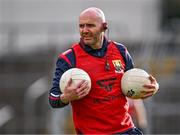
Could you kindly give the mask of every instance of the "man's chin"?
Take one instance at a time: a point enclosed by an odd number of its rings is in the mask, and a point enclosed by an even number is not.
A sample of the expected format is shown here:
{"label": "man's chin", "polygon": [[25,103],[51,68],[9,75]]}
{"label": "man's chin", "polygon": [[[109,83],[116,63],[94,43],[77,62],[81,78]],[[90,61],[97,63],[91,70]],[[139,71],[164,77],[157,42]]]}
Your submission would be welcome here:
{"label": "man's chin", "polygon": [[92,44],[92,42],[90,41],[84,40],[83,42],[87,45],[91,46]]}

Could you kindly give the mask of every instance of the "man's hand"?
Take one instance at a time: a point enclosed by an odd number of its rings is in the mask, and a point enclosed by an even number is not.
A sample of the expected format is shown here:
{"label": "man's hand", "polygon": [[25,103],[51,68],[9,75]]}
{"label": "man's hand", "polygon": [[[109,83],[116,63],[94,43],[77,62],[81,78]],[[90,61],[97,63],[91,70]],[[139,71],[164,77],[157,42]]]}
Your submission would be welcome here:
{"label": "man's hand", "polygon": [[141,91],[142,96],[142,100],[143,99],[147,98],[155,94],[159,89],[159,85],[156,80],[151,74],[149,77],[149,78],[151,82],[151,84],[146,84],[142,86],[147,89],[143,90],[145,91]]}
{"label": "man's hand", "polygon": [[75,86],[73,85],[72,84],[72,79],[70,79],[67,84],[67,85],[64,90],[64,92],[60,97],[62,101],[62,102],[67,103],[71,101],[80,99],[84,97],[89,93],[90,89],[88,85],[88,82],[85,80],[83,80]]}

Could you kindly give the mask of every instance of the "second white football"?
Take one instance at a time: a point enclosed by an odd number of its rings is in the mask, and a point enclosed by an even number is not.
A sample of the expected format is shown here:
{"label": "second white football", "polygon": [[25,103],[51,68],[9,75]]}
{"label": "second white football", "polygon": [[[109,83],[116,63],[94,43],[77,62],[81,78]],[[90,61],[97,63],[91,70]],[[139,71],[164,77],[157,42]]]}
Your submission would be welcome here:
{"label": "second white football", "polygon": [[124,94],[126,96],[133,99],[137,99],[141,98],[141,91],[145,89],[147,89],[142,86],[145,84],[149,84],[151,83],[149,79],[149,75],[145,70],[137,68],[132,68],[134,69],[131,69],[125,72],[122,77],[121,84],[122,91]]}

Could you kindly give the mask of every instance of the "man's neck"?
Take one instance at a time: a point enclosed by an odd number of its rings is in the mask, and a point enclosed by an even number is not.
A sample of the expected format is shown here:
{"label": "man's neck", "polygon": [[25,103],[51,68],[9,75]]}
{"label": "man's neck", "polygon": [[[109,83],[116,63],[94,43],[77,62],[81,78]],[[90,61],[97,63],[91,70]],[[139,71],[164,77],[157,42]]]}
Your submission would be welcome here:
{"label": "man's neck", "polygon": [[101,48],[103,44],[104,36],[102,36],[100,42],[99,41],[96,45],[90,46],[94,49],[100,49]]}

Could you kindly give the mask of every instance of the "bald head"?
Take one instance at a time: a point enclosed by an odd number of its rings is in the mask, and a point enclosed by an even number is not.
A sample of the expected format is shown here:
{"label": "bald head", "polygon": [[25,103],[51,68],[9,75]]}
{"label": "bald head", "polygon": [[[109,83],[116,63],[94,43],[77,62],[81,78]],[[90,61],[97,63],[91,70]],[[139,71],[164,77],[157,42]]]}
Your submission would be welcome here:
{"label": "bald head", "polygon": [[93,7],[86,9],[83,11],[81,13],[79,17],[79,30],[81,38],[81,39],[85,44],[90,46],[95,49],[101,48],[104,35],[107,28],[107,23],[105,21],[105,17],[103,11],[97,8]]}
{"label": "bald head", "polygon": [[81,12],[80,17],[82,16],[86,16],[93,17],[99,20],[100,21],[102,22],[100,23],[105,23],[106,21],[105,20],[105,16],[102,10],[98,8],[94,7],[89,7],[91,8],[88,8]]}

